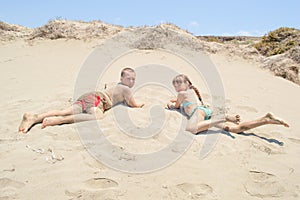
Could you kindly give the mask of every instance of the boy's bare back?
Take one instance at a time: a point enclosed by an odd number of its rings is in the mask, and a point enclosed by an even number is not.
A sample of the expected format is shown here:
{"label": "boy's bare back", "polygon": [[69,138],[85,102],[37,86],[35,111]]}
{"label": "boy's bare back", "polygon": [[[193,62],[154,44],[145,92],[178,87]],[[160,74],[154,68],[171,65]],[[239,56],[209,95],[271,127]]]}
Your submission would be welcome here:
{"label": "boy's bare back", "polygon": [[115,105],[121,103],[129,103],[131,96],[132,98],[132,93],[129,87],[120,83],[117,85],[107,89],[106,91],[105,89],[105,93],[109,96],[111,100],[113,105]]}

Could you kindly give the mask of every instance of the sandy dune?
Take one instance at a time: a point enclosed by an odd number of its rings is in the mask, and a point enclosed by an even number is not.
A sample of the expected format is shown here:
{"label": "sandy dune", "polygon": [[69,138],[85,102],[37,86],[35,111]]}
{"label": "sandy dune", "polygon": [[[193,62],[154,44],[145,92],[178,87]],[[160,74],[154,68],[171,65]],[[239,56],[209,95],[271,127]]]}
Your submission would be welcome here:
{"label": "sandy dune", "polygon": [[[226,107],[231,114],[239,113],[244,121],[262,116],[270,111],[289,122],[290,128],[269,125],[252,130],[242,134],[226,134],[213,128],[208,134],[203,133],[192,138],[193,142],[184,154],[177,161],[162,169],[147,173],[133,174],[115,170],[98,161],[86,150],[79,137],[77,125],[72,124],[41,129],[41,125],[34,126],[28,134],[18,134],[17,130],[24,112],[40,112],[72,105],[74,86],[81,68],[85,60],[101,41],[59,40],[37,40],[32,44],[22,41],[18,41],[2,44],[0,48],[1,83],[0,116],[1,123],[0,130],[0,199],[223,199],[299,199],[300,193],[299,179],[300,175],[299,147],[300,143],[299,104],[300,94],[299,86],[261,69],[254,63],[235,56],[229,57],[226,53],[210,54],[210,58],[219,71],[225,91]],[[180,113],[166,110],[163,128],[157,133],[147,139],[136,139],[124,133],[117,124],[114,114],[119,109],[126,109],[137,127],[146,128],[151,123],[150,114],[153,105],[159,105],[162,109],[175,92],[158,85],[156,86],[139,88],[135,93],[137,100],[146,104],[144,108],[134,109],[117,106],[107,113],[104,119],[97,122],[103,131],[104,135],[110,143],[123,150],[135,154],[145,154],[157,151],[173,141],[179,129],[182,118]],[[120,69],[125,65],[136,67],[154,60],[172,67],[176,71],[187,74],[204,94],[204,98],[210,101],[210,94],[202,80],[198,79],[191,67],[177,57],[160,50],[138,50],[113,63],[98,84],[100,88],[106,83],[118,82]],[[212,141],[207,154],[201,157],[200,153],[207,141]],[[135,158],[127,156],[118,158],[125,164],[132,162]],[[92,125],[89,121],[80,124],[87,128]],[[158,127],[152,127],[149,132]],[[110,149],[106,149],[109,154]]]}

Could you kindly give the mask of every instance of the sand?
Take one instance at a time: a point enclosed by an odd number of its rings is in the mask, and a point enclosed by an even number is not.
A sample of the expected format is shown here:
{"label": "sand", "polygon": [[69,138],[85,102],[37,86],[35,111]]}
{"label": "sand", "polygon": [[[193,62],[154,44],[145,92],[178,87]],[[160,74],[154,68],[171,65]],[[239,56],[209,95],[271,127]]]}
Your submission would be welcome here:
{"label": "sand", "polygon": [[[223,199],[300,199],[300,162],[298,158],[300,151],[300,125],[298,121],[300,117],[298,106],[300,97],[299,86],[263,70],[255,63],[238,57],[220,53],[208,55],[219,71],[222,80],[226,97],[226,106],[230,114],[240,114],[243,121],[259,117],[270,111],[289,122],[290,128],[273,125],[269,125],[250,130],[243,134],[227,134],[217,131],[211,134],[190,135],[192,143],[178,160],[160,169],[149,172],[135,174],[114,169],[99,161],[85,149],[78,134],[78,127],[74,124],[41,128],[40,124],[35,126],[26,134],[18,134],[18,128],[24,112],[37,113],[53,109],[60,109],[70,105],[74,98],[74,86],[85,60],[101,41],[62,40],[38,40],[32,44],[22,41],[14,41],[0,45],[1,86],[0,143],[0,199]],[[145,139],[137,139],[124,134],[114,119],[114,113],[125,108],[137,127],[144,128],[151,124],[150,111],[154,104],[162,109],[175,92],[157,85],[150,87],[142,87],[135,92],[137,101],[146,103],[144,108],[134,109],[118,106],[109,111],[104,119],[97,122],[102,129],[107,140],[118,148],[133,154],[149,154],[163,148],[174,140],[183,116],[177,112],[165,110],[166,120],[159,132]],[[125,65],[136,66],[154,59],[190,76],[209,102],[209,91],[196,76],[192,68],[179,59],[159,50],[144,50],[135,52],[115,62],[99,83],[99,89],[106,83],[118,82],[120,69]],[[123,164],[121,168],[126,171],[135,158],[119,157]],[[207,141],[213,141],[204,157],[202,152]],[[87,128],[93,125],[89,122],[84,122],[80,125]],[[104,147],[105,153],[112,153],[109,148]],[[150,132],[158,127],[152,127],[146,130]]]}

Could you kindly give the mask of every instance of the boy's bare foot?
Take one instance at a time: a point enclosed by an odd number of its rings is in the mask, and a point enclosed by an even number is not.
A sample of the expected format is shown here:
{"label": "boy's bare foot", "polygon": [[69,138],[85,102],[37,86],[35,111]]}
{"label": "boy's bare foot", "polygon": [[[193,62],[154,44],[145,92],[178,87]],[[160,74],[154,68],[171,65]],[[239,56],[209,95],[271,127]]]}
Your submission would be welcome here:
{"label": "boy's bare foot", "polygon": [[19,132],[26,133],[27,133],[30,128],[36,123],[37,123],[38,116],[35,114],[24,113],[22,121],[19,127]]}
{"label": "boy's bare foot", "polygon": [[48,117],[44,118],[44,119],[42,123],[42,129],[48,126],[51,126],[61,124],[61,119],[64,117]]}
{"label": "boy's bare foot", "polygon": [[226,115],[225,119],[227,120],[225,121],[231,122],[235,124],[239,124],[240,122],[240,115],[230,116],[231,115]]}
{"label": "boy's bare foot", "polygon": [[269,124],[270,123],[271,124],[275,124],[284,125],[285,127],[289,127],[289,126],[286,122],[279,118],[275,117],[273,113],[270,112],[266,114],[263,118],[267,120]]}

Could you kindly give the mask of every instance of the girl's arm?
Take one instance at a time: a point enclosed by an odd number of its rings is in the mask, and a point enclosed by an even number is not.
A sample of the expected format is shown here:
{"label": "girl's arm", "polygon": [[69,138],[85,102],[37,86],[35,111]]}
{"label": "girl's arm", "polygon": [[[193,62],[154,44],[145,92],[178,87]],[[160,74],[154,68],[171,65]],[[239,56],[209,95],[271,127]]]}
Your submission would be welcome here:
{"label": "girl's arm", "polygon": [[183,96],[180,92],[177,97],[177,99],[174,99],[170,100],[170,101],[167,105],[168,108],[171,109],[175,109],[173,108],[177,109],[179,108],[181,104],[183,99]]}
{"label": "girl's arm", "polygon": [[179,94],[177,100],[175,103],[174,108],[178,109],[178,107],[179,109],[182,102],[182,98],[179,98]]}

